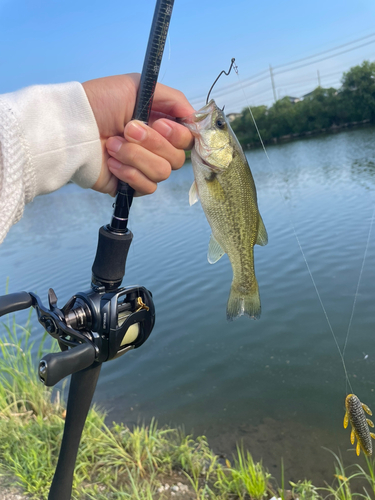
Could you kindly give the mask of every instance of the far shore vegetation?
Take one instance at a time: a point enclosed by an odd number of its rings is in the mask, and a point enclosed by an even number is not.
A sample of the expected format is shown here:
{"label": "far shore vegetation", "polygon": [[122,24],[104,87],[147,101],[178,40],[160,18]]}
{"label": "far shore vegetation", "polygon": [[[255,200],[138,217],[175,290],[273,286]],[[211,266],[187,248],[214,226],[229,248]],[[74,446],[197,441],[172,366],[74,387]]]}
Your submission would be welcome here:
{"label": "far shore vegetation", "polygon": [[[270,108],[264,105],[251,107],[252,112],[264,144],[268,145],[302,138],[321,133],[331,133],[366,124],[375,125],[375,62],[365,61],[361,64],[353,67],[343,75],[340,88],[324,88],[319,86],[311,92],[301,97],[286,96],[278,100]],[[247,106],[231,123],[232,128],[244,150],[261,147],[261,143],[249,110]],[[190,151],[185,157],[190,158]]]}
{"label": "far shore vegetation", "polygon": [[[110,427],[105,424],[105,413],[94,407],[89,413],[82,439],[76,465],[73,499],[86,500],[128,499],[141,500],[164,499],[183,500],[268,500],[275,498],[282,500],[351,500],[355,497],[368,500],[375,497],[375,461],[366,458],[366,468],[356,465],[346,469],[338,456],[331,454],[336,469],[331,482],[324,487],[317,488],[305,477],[296,482],[287,481],[282,471],[281,485],[277,483],[261,463],[253,460],[251,452],[238,443],[236,455],[232,457],[217,456],[211,449],[205,437],[186,435],[182,429],[159,427],[154,420],[148,425],[139,425],[130,429],[122,423],[115,423]],[[9,316],[0,326],[0,498],[15,499],[23,495],[30,499],[46,500],[57,461],[64,426],[65,406],[58,391],[44,387],[38,379],[36,365],[46,349],[42,341],[37,350],[31,339],[31,326],[29,320],[23,328]],[[283,472],[283,462],[280,456],[281,469]]]}

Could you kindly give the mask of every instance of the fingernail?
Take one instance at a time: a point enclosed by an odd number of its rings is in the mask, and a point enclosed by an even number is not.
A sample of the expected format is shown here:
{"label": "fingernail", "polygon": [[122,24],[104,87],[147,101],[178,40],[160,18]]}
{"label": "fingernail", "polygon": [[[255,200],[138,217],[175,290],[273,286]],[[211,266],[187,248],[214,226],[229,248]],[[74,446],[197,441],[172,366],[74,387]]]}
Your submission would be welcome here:
{"label": "fingernail", "polygon": [[112,137],[107,140],[106,146],[108,150],[113,152],[116,153],[119,151],[123,143],[122,141],[115,137]]}
{"label": "fingernail", "polygon": [[139,124],[132,121],[130,122],[129,122],[126,128],[126,134],[135,140],[140,142],[141,141],[145,139],[147,134],[146,130],[140,125]]}
{"label": "fingernail", "polygon": [[164,121],[157,121],[159,122],[155,123],[157,131],[166,138],[168,138],[172,133],[172,127],[171,127]]}

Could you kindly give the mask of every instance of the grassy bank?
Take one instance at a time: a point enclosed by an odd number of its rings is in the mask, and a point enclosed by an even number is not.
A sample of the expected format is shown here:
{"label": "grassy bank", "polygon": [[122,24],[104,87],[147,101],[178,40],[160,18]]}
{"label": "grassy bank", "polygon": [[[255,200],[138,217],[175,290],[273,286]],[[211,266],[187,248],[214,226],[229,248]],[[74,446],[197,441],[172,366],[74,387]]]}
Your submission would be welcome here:
{"label": "grassy bank", "polygon": [[[279,486],[261,464],[254,462],[250,453],[239,445],[235,457],[219,457],[212,452],[204,436],[194,438],[185,434],[181,429],[159,428],[154,420],[149,426],[138,426],[130,429],[121,424],[114,424],[110,429],[104,422],[105,414],[94,407],[89,414],[77,459],[73,499],[126,499],[145,500],[154,498],[197,499],[268,499],[274,496],[283,500],[297,499],[316,500],[327,498],[350,500],[355,495],[371,499],[375,494],[375,482],[374,461],[367,460],[366,470],[357,465],[349,471],[345,470],[338,457],[333,457],[336,463],[336,474],[331,485],[318,489],[306,480],[289,484],[285,478]],[[42,385],[38,379],[35,364],[43,354],[43,341],[39,347],[37,357],[33,360],[30,326],[21,327],[12,322],[0,325],[0,469],[3,476],[11,483],[17,483],[29,498],[46,499],[57,461],[64,423],[65,409],[58,392],[54,392]],[[353,490],[361,492],[354,495]]]}

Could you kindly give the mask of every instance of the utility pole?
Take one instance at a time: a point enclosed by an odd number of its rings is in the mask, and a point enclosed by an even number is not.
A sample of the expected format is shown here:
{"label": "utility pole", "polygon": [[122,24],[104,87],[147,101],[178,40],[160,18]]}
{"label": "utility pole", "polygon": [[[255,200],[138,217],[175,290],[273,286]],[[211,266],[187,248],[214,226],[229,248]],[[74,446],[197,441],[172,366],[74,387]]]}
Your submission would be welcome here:
{"label": "utility pole", "polygon": [[273,92],[275,103],[277,100],[275,86],[273,75],[273,72],[271,64],[269,65],[271,81],[272,85]]}
{"label": "utility pole", "polygon": [[320,73],[318,69],[317,71],[318,79],[318,86],[321,87]]}

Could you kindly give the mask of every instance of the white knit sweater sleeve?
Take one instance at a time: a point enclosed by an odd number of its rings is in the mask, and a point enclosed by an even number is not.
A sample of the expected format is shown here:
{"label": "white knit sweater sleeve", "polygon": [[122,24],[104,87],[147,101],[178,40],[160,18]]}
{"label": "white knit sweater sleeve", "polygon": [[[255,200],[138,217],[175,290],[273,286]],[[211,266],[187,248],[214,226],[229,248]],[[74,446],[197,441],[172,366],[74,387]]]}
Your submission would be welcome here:
{"label": "white knit sweater sleeve", "polygon": [[21,218],[26,204],[32,201],[35,196],[52,192],[56,190],[72,180],[82,187],[88,188],[94,185],[99,176],[102,160],[102,150],[96,121],[82,85],[78,81],[64,84],[29,87],[13,93],[0,95],[0,243],[2,242],[11,226]]}

